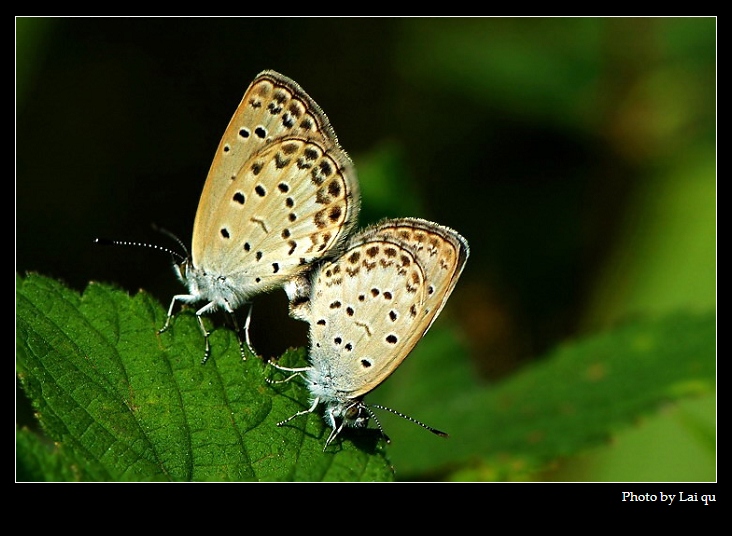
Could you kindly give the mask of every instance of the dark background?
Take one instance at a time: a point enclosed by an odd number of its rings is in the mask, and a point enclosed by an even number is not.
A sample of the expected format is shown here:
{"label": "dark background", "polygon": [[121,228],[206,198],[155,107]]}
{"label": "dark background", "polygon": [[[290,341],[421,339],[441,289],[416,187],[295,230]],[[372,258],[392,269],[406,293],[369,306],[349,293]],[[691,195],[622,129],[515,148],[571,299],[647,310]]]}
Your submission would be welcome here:
{"label": "dark background", "polygon": [[[199,196],[217,144],[246,87],[261,69],[274,69],[296,80],[322,106],[356,165],[364,195],[359,227],[384,217],[419,216],[456,228],[471,244],[471,257],[443,316],[462,330],[477,374],[489,382],[506,376],[561,342],[640,312],[670,310],[681,306],[714,307],[716,303],[716,22],[713,18],[79,18],[31,19],[16,19],[16,273],[35,271],[61,280],[81,292],[91,280],[116,284],[132,293],[144,288],[167,306],[172,296],[184,290],[173,274],[168,256],[151,250],[93,246],[95,236],[176,246],[151,226],[166,227],[188,244]],[[306,325],[289,319],[283,291],[256,298],[251,333],[255,347],[267,357],[306,343]]]}

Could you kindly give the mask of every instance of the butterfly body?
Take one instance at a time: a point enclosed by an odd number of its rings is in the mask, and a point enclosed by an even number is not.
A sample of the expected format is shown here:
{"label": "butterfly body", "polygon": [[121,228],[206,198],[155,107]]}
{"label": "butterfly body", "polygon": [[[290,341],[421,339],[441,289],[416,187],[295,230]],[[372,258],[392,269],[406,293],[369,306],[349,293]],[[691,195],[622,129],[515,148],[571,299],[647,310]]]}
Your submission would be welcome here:
{"label": "butterfly body", "polygon": [[323,261],[313,271],[308,281],[301,279],[287,290],[291,299],[291,315],[309,323],[310,366],[297,370],[304,378],[310,393],[311,407],[295,415],[311,412],[322,403],[326,422],[333,428],[326,447],[344,427],[365,427],[372,413],[362,398],[382,383],[397,369],[433,323],[454,288],[469,254],[468,242],[452,229],[417,218],[401,218],[382,222],[355,235],[337,258]]}
{"label": "butterfly body", "polygon": [[191,255],[174,267],[177,276],[187,287],[189,293],[173,296],[163,331],[168,328],[176,302],[204,304],[195,312],[206,341],[205,361],[209,355],[208,334],[200,317],[218,309],[231,314],[255,295],[280,287],[340,247],[356,221],[359,209],[359,188],[352,162],[340,146],[326,115],[296,82],[274,71],[264,71],[257,76],[245,93],[220,142],[205,183],[194,222]]}

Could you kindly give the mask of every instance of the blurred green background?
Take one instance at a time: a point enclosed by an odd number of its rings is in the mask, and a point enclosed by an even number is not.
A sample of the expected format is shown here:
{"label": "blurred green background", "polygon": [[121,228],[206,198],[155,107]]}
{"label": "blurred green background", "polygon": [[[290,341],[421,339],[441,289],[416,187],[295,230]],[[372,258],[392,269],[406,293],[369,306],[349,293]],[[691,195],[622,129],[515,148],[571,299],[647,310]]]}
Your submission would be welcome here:
{"label": "blurred green background", "polygon": [[[143,287],[165,304],[181,289],[164,255],[144,249],[94,248],[92,239],[99,236],[169,245],[166,237],[151,229],[154,222],[189,242],[200,191],[218,142],[248,83],[263,69],[275,69],[299,82],[327,113],[343,146],[355,161],[364,200],[360,227],[387,216],[420,216],[457,229],[470,242],[471,254],[460,282],[435,327],[453,326],[474,379],[489,387],[532,365],[554,347],[634,317],[674,312],[716,310],[716,18],[16,18],[16,271],[34,271],[57,278],[81,292],[90,280],[115,283],[133,293]],[[716,426],[716,396],[709,395],[675,404],[621,432],[611,441],[523,479],[534,480],[716,480],[716,453],[696,440],[688,419]],[[306,343],[306,325],[289,319],[283,291],[256,298],[251,334],[256,348],[267,357]],[[20,424],[32,420],[20,395],[17,415]],[[678,446],[661,457],[653,446],[660,443]],[[469,480],[486,476],[472,470],[452,477]],[[686,468],[681,474],[667,472],[670,466]]]}

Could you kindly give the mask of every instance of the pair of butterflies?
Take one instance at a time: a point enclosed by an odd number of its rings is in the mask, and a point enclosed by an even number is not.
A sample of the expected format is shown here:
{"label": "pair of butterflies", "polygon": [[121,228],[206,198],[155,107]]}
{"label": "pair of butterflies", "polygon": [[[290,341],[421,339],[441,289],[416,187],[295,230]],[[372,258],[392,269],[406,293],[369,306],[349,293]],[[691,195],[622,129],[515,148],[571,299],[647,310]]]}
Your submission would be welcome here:
{"label": "pair of butterflies", "polygon": [[[282,287],[288,294],[291,316],[309,323],[309,367],[293,369],[271,363],[274,367],[303,377],[311,393],[311,407],[277,424],[281,425],[324,404],[324,418],[332,430],[324,448],[346,427],[366,427],[371,416],[382,427],[362,398],[393,373],[433,323],[456,284],[470,252],[466,240],[452,229],[418,218],[388,219],[358,232],[352,232],[359,214],[359,187],[352,161],[341,147],[325,113],[296,82],[272,70],[260,72],[246,91],[220,142],[204,186],[194,222],[190,257],[175,265],[177,275],[189,291],[173,298],[163,330],[168,328],[176,302],[204,304],[195,312],[206,342],[204,362],[211,350],[201,316],[219,309],[232,314],[255,295]],[[375,405],[406,418],[438,434],[445,434],[395,411]]]}

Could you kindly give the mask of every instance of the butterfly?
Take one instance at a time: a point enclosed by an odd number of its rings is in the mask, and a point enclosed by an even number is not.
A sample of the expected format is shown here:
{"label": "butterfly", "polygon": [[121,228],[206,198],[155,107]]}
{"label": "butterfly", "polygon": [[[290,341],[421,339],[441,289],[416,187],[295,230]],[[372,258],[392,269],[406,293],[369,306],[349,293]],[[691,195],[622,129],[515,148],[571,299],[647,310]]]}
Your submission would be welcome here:
{"label": "butterfly", "polygon": [[[176,303],[202,304],[195,313],[205,340],[204,363],[210,355],[209,334],[202,317],[219,309],[229,313],[237,329],[234,312],[256,295],[280,287],[338,248],[343,243],[357,219],[360,204],[359,187],[352,161],[339,144],[335,133],[323,110],[295,81],[272,70],[266,70],[257,75],[246,91],[220,141],[203,188],[193,226],[191,251],[173,264],[178,279],[187,287],[187,293],[175,295],[170,304],[162,333],[169,328]],[[246,345],[251,349],[248,332],[251,308],[245,324]]]}
{"label": "butterfly", "polygon": [[324,449],[347,427],[364,428],[373,417],[382,435],[389,441],[370,407],[387,410],[411,421],[439,435],[446,434],[387,407],[365,404],[364,397],[387,379],[399,366],[427,332],[443,308],[463,270],[469,254],[468,242],[453,229],[418,218],[401,218],[383,221],[354,235],[338,257],[318,263],[309,273],[290,281],[286,287],[290,300],[290,315],[309,323],[309,367],[289,368],[270,362],[275,368],[292,374],[280,382],[301,376],[310,392],[310,406],[277,424],[281,426],[299,416],[314,412],[319,405],[324,405],[324,418],[331,430]]}

